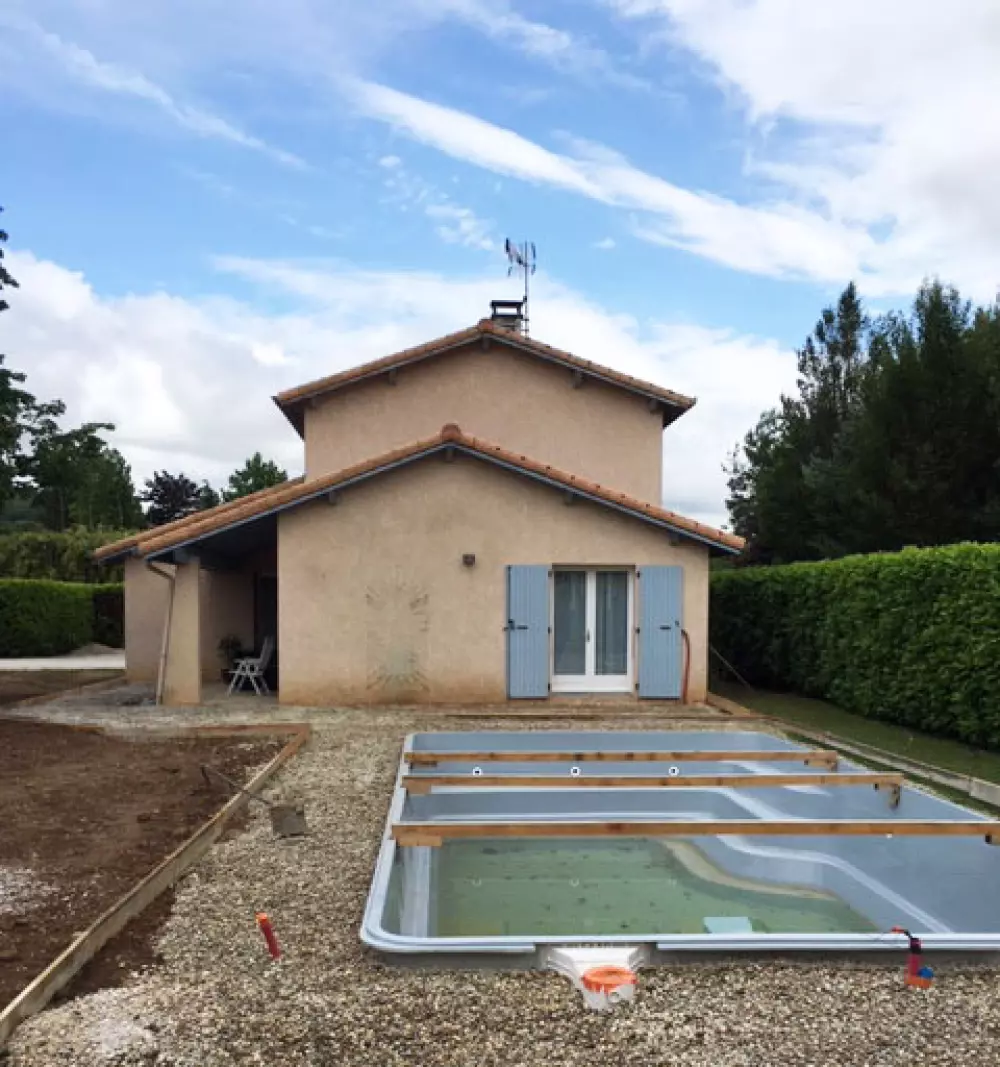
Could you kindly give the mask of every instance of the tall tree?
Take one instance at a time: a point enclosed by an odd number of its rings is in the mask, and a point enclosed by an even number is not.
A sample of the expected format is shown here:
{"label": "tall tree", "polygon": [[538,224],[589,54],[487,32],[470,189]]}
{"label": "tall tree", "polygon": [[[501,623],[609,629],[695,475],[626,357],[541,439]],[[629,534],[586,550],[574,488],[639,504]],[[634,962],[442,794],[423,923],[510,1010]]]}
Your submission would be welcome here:
{"label": "tall tree", "polygon": [[147,479],[141,498],[147,505],[146,517],[150,525],[160,525],[217,505],[219,496],[206,482],[199,485],[184,474],[173,475],[165,471],[156,471],[151,479]]}
{"label": "tall tree", "polygon": [[[66,408],[61,400],[40,402],[24,388],[25,374],[3,367],[4,357],[0,354],[0,509],[9,513],[4,517],[42,522],[51,529],[62,530],[73,524],[127,528],[141,524],[142,517],[128,467],[119,453],[108,446],[101,433],[115,429],[110,423],[88,423],[67,431],[60,426]],[[19,287],[3,261],[7,233],[0,229],[0,312],[9,309],[3,290]]]}
{"label": "tall tree", "polygon": [[729,462],[729,507],[735,527],[750,540],[750,561],[786,561],[974,539],[1000,540],[1000,304],[975,310],[953,289],[934,281],[921,287],[908,314],[891,313],[867,324],[852,286],[824,316],[799,355],[799,395],[782,398],[781,408],[766,412]]}
{"label": "tall tree", "polygon": [[238,469],[229,476],[228,483],[222,494],[224,500],[231,501],[280,484],[288,480],[287,472],[279,467],[274,461],[264,461],[261,453],[257,451]]}
{"label": "tall tree", "polygon": [[31,447],[23,462],[23,472],[31,481],[30,495],[43,514],[45,523],[50,529],[63,530],[71,524],[71,509],[87,470],[97,462],[107,447],[99,433],[115,429],[110,423],[87,423],[78,428],[66,431],[59,427],[57,419],[64,414],[64,405],[58,401],[38,406],[34,417],[25,431]]}
{"label": "tall tree", "polygon": [[[10,500],[14,493],[17,478],[20,474],[21,441],[28,421],[35,407],[35,397],[20,387],[25,381],[25,374],[11,370],[4,365],[6,357],[0,353],[0,509]],[[8,233],[0,227],[0,314],[9,308],[5,293],[18,287],[18,283],[5,266],[3,245],[8,241]]]}
{"label": "tall tree", "polygon": [[798,396],[782,396],[779,408],[766,411],[731,457],[726,469],[730,494],[727,502],[735,531],[749,540],[751,558],[767,562],[839,554],[840,545],[829,540],[837,525],[832,521],[842,504],[842,489],[836,477],[834,460],[842,429],[857,409],[869,367],[866,342],[870,325],[853,283],[849,284],[834,306],[826,309],[797,355]]}
{"label": "tall tree", "polygon": [[144,523],[144,516],[133,482],[130,467],[120,452],[112,447],[106,446],[87,463],[81,466],[70,498],[69,517],[71,523],[92,529],[101,528],[124,530],[140,528]]}

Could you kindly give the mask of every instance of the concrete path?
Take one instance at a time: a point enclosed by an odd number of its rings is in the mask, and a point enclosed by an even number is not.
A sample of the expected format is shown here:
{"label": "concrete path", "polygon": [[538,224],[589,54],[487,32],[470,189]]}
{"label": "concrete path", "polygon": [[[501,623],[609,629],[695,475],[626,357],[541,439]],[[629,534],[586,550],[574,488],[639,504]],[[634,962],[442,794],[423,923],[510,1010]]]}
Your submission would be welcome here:
{"label": "concrete path", "polygon": [[0,672],[69,671],[104,671],[125,670],[125,651],[118,651],[93,655],[73,655],[37,658],[12,658],[0,659]]}

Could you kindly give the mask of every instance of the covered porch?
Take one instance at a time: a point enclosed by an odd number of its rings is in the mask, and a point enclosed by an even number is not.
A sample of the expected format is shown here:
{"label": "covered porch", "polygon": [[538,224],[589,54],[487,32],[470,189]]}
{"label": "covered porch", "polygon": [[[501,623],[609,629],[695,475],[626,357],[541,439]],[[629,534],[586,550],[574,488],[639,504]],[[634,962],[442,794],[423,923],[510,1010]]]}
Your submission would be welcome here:
{"label": "covered porch", "polygon": [[[125,623],[127,655],[127,675],[130,681],[154,681],[158,703],[170,706],[203,705],[207,696],[219,699],[229,686],[232,653],[259,656],[268,645],[272,650],[263,675],[273,700],[279,684],[277,522],[273,515],[222,530],[142,559],[129,559],[126,564]],[[243,691],[259,699],[248,684]]]}

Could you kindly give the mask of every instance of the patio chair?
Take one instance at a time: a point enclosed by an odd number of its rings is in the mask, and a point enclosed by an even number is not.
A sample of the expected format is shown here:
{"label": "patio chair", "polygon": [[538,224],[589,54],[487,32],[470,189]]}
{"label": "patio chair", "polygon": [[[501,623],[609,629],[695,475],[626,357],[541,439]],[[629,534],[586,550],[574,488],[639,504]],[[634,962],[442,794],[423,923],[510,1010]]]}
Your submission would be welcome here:
{"label": "patio chair", "polygon": [[275,640],[273,636],[266,636],[263,641],[260,654],[256,656],[242,658],[236,661],[227,695],[232,695],[234,691],[241,690],[246,682],[250,683],[258,696],[270,693],[264,674],[270,664],[275,649]]}

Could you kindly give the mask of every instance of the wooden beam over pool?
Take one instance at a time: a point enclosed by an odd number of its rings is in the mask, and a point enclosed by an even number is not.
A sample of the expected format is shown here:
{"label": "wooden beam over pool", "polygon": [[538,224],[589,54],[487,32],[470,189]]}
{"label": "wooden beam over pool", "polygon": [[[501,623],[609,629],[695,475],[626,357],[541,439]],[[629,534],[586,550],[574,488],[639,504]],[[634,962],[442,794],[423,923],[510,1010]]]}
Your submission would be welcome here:
{"label": "wooden beam over pool", "polygon": [[692,762],[772,762],[797,762],[834,769],[837,765],[838,753],[825,749],[777,749],[773,750],[732,750],[612,751],[454,751],[407,751],[402,756],[412,765],[434,766],[440,763],[551,762],[664,762],[669,763]]}
{"label": "wooden beam over pool", "polygon": [[898,792],[904,783],[903,775],[891,773],[801,773],[661,776],[657,775],[568,775],[424,774],[403,776],[402,785],[408,792],[416,795],[429,793],[433,787],[450,786],[481,788],[765,788],[800,786],[866,786]]}
{"label": "wooden beam over pool", "polygon": [[537,838],[708,836],[916,836],[939,837],[975,836],[984,838],[988,844],[1000,845],[1000,822],[986,821],[914,820],[724,820],[616,821],[575,820],[571,821],[394,823],[391,834],[399,845],[440,846],[446,839]]}

